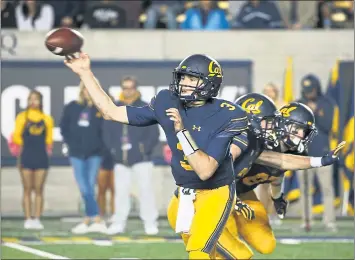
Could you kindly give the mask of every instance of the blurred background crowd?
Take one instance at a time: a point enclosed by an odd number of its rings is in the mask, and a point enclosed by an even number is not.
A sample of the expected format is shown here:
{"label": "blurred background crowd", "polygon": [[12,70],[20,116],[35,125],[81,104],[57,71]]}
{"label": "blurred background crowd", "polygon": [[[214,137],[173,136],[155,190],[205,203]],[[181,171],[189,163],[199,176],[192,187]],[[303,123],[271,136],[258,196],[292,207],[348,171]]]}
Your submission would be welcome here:
{"label": "blurred background crowd", "polygon": [[84,0],[79,1],[67,0],[45,0],[41,1],[33,0],[12,1],[2,0],[1,5],[1,14],[2,28],[16,28],[22,31],[35,30],[48,30],[55,27],[63,26],[77,28],[94,28],[106,29],[125,28],[129,29],[136,28],[152,29],[211,30],[242,29],[287,29],[291,30],[312,29],[331,29],[354,28],[354,6],[353,1],[332,1],[328,0],[308,1],[261,1],[257,0],[239,1],[222,0],[218,1],[189,1],[179,0],[163,1],[159,0],[127,1],[101,0],[94,1]]}

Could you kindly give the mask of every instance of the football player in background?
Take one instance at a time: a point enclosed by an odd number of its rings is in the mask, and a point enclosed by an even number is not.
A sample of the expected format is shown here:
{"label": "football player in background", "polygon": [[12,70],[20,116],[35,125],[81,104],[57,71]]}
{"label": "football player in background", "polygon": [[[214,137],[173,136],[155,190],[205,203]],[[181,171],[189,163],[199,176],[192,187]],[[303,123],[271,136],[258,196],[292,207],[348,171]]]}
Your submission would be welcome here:
{"label": "football player in background", "polygon": [[[275,249],[276,241],[270,225],[266,209],[256,196],[254,190],[260,183],[271,183],[271,194],[277,214],[282,218],[285,216],[288,204],[282,192],[281,187],[284,171],[324,166],[332,164],[337,160],[338,152],[345,144],[338,145],[337,149],[321,157],[296,156],[292,154],[306,154],[307,143],[311,142],[316,132],[314,124],[314,116],[311,110],[302,104],[294,102],[280,109],[281,116],[272,100],[261,94],[252,93],[241,97],[235,102],[248,112],[251,124],[251,129],[248,133],[249,141],[249,146],[246,152],[235,161],[235,170],[237,174],[237,196],[243,202],[237,201],[236,210],[230,217],[217,245],[218,259],[251,259],[253,253],[247,244],[263,254],[269,254]],[[246,243],[238,239],[240,234]],[[234,154],[233,144],[230,151]],[[234,137],[235,142],[239,137]]]}
{"label": "football player in background", "polygon": [[248,120],[245,112],[238,106],[225,100],[215,99],[219,91],[223,77],[222,69],[219,63],[211,57],[204,55],[191,55],[184,59],[173,72],[173,81],[169,90],[162,90],[152,99],[149,105],[143,107],[121,106],[116,106],[101,87],[90,68],[90,59],[87,54],[81,52],[80,57],[65,61],[66,65],[80,77],[96,105],[106,119],[137,126],[145,126],[155,124],[160,124],[165,132],[168,143],[172,150],[172,173],[178,187],[176,194],[172,199],[168,211],[168,218],[171,225],[182,237],[189,255],[189,259],[215,259],[216,243],[235,204],[235,184],[231,156],[229,152],[230,144],[234,136],[238,136],[243,142],[236,143],[235,152],[236,158],[247,148],[248,142],[245,135],[241,134],[248,129]]}

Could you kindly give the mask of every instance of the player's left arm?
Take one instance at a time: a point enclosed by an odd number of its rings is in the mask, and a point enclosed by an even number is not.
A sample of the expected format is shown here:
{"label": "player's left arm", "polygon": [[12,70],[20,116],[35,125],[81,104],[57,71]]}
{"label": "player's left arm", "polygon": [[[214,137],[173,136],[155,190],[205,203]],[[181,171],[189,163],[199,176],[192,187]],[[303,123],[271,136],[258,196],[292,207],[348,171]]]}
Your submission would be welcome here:
{"label": "player's left arm", "polygon": [[53,118],[49,115],[46,115],[44,119],[44,120],[46,127],[46,135],[45,140],[47,147],[47,152],[50,156],[52,154],[53,140],[53,132],[54,122]]}
{"label": "player's left arm", "polygon": [[171,120],[174,121],[174,125],[177,137],[189,164],[200,178],[203,181],[208,179],[213,176],[219,165],[223,161],[230,151],[228,149],[233,137],[248,129],[248,122],[246,117],[238,121],[231,121],[223,131],[218,134],[210,141],[206,151],[200,150],[187,129],[184,128],[182,120],[178,110],[174,108],[171,108],[166,111]]}
{"label": "player's left arm", "polygon": [[326,166],[334,164],[339,158],[339,154],[340,150],[344,147],[346,142],[343,141],[333,150],[329,152],[321,157],[314,157],[286,154],[270,151],[266,151],[262,152],[260,156],[257,158],[256,163],[268,166],[282,170],[303,170],[313,168]]}

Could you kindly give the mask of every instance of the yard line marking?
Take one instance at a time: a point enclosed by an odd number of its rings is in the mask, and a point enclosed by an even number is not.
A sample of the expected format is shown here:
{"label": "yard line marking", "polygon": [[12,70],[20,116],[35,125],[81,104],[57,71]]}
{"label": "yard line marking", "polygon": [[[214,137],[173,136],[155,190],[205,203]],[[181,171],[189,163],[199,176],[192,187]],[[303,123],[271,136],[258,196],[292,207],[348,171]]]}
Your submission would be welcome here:
{"label": "yard line marking", "polygon": [[48,258],[51,259],[71,259],[66,257],[53,254],[47,252],[32,248],[23,245],[12,243],[3,243],[4,246],[15,249],[25,252],[42,257]]}

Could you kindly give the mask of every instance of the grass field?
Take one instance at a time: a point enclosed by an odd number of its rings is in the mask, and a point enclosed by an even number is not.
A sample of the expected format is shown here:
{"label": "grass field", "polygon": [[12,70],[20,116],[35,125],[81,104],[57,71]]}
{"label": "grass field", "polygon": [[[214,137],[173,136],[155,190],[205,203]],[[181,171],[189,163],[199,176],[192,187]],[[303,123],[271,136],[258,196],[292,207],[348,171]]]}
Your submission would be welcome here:
{"label": "grass field", "polygon": [[[102,234],[91,234],[83,236],[72,236],[68,231],[75,223],[75,219],[64,219],[60,220],[44,220],[45,230],[39,232],[27,231],[22,230],[23,221],[7,220],[2,220],[2,238],[1,259],[114,259],[125,259],[129,258],[144,259],[188,259],[181,241],[168,226],[167,221],[160,221],[160,232],[158,236],[145,236],[140,221],[136,220],[130,220],[128,226],[127,233],[121,236],[110,237]],[[293,220],[287,220],[280,226],[274,228],[278,243],[277,247],[273,254],[267,255],[262,255],[255,253],[255,259],[354,259],[354,223],[350,221],[340,221],[338,233],[327,233],[320,223],[316,223],[315,227],[309,234],[299,228],[299,221]]]}

